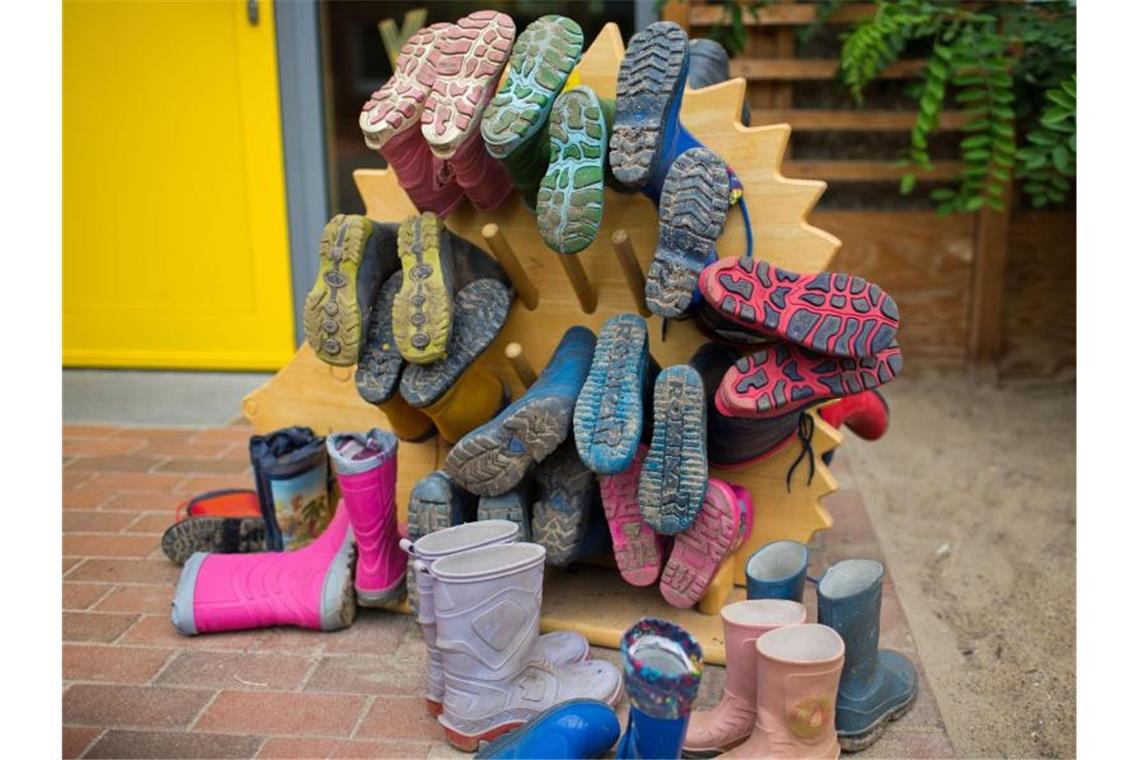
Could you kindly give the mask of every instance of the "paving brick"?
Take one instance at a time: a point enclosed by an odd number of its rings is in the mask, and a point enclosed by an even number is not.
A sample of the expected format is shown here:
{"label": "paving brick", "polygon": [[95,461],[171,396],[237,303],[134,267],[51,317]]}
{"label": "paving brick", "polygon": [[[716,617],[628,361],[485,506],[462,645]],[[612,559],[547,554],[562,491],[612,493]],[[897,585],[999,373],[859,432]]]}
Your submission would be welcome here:
{"label": "paving brick", "polygon": [[372,657],[360,655],[323,656],[305,686],[305,691],[356,693],[380,695],[421,695],[426,689],[425,655],[421,655],[412,662],[396,662],[400,659],[397,654],[386,657]]}
{"label": "paving brick", "polygon": [[355,738],[408,739],[412,740],[445,741],[444,731],[434,716],[427,712],[421,697],[377,697],[356,732]]}
{"label": "paving brick", "polygon": [[221,441],[232,443],[239,443],[248,447],[248,439],[256,433],[251,426],[243,424],[210,428],[195,431],[188,440],[192,442]]}
{"label": "paving brick", "polygon": [[93,645],[63,644],[63,678],[67,681],[103,681],[117,683],[147,683],[157,674],[170,655],[170,651],[166,650]]}
{"label": "paving brick", "polygon": [[111,586],[104,584],[91,584],[68,582],[63,582],[62,598],[64,610],[85,610],[106,595]]}
{"label": "paving brick", "polygon": [[326,634],[325,650],[330,653],[356,653],[372,655],[384,655],[394,653],[400,645],[403,638],[414,624],[410,616],[386,611],[360,608],[357,614],[357,619],[351,627],[332,633]]}
{"label": "paving brick", "polygon": [[86,727],[62,726],[62,757],[66,759],[80,757],[86,748],[90,746],[104,730],[98,727]]}
{"label": "paving brick", "polygon": [[65,576],[72,569],[83,561],[83,558],[73,557],[62,557],[62,571]]}
{"label": "paving brick", "polygon": [[85,757],[93,758],[252,758],[264,740],[262,736],[189,733],[172,731],[145,731],[111,730],[94,745]]}
{"label": "paving brick", "polygon": [[175,631],[168,613],[159,615],[144,615],[138,621],[123,637],[119,644],[124,645],[159,647],[181,649],[235,650],[243,650],[260,639],[261,631],[248,631],[190,636],[185,636]]}
{"label": "paving brick", "polygon": [[73,457],[127,456],[139,450],[144,444],[142,440],[109,438],[101,439],[93,439],[78,437],[64,436],[62,449],[64,456]]}
{"label": "paving brick", "polygon": [[175,441],[188,440],[199,432],[199,428],[154,427],[118,426],[110,433],[111,437],[120,438],[135,438],[145,440],[164,440]]}
{"label": "paving brick", "polygon": [[94,558],[85,560],[81,566],[75,568],[68,576],[67,580],[78,581],[132,584],[150,584],[169,585],[172,590],[180,575],[181,568],[167,561],[161,561],[138,559],[111,559]]}
{"label": "paving brick", "polygon": [[173,515],[177,506],[185,499],[170,492],[142,491],[135,492],[118,492],[104,504],[99,507],[100,511],[114,510],[144,512],[166,512]]}
{"label": "paving brick", "polygon": [[78,488],[87,482],[93,477],[94,473],[89,472],[71,471],[66,469],[63,471],[62,484],[64,490]]}
{"label": "paving brick", "polygon": [[125,632],[137,619],[138,615],[68,611],[63,613],[63,640],[75,642],[112,642]]}
{"label": "paving brick", "polygon": [[70,464],[68,469],[75,471],[90,471],[98,473],[144,473],[154,467],[156,462],[152,460],[137,457],[119,456],[79,457]]}
{"label": "paving brick", "polygon": [[116,472],[96,472],[90,480],[84,483],[84,487],[94,487],[120,491],[147,491],[168,494],[177,486],[184,476],[174,473]]}
{"label": "paving brick", "polygon": [[215,693],[209,690],[181,689],[154,687],[140,688],[135,686],[92,684],[74,684],[63,696],[63,719],[64,723],[112,727],[155,727],[168,728],[188,725]]}
{"label": "paving brick", "polygon": [[418,742],[397,742],[357,741],[287,737],[273,737],[266,742],[257,757],[262,758],[426,758],[431,747],[430,743]]}
{"label": "paving brick", "polygon": [[156,547],[156,540],[153,536],[97,533],[71,533],[63,535],[63,556],[112,557],[125,557],[140,558],[149,555]]}
{"label": "paving brick", "polygon": [[62,505],[64,510],[93,510],[103,505],[112,499],[118,493],[107,488],[85,487],[74,489],[65,487],[62,493]]}
{"label": "paving brick", "polygon": [[155,472],[175,472],[205,474],[245,474],[251,469],[248,461],[229,459],[169,459],[158,464],[155,468]]}
{"label": "paving brick", "polygon": [[82,532],[101,533],[117,533],[121,531],[137,519],[138,515],[132,512],[118,512],[64,509],[62,516],[63,532],[68,533]]}
{"label": "paving brick", "polygon": [[165,668],[156,682],[163,685],[222,688],[236,690],[242,689],[291,691],[298,687],[312,666],[311,658],[286,656],[280,653],[270,653],[186,651],[178,654],[172,662]]}
{"label": "paving brick", "polygon": [[122,428],[120,426],[106,425],[82,424],[69,423],[62,427],[62,433],[64,438],[104,438],[120,432]]}
{"label": "paving brick", "polygon": [[132,514],[132,518],[137,518],[123,531],[132,534],[141,534],[160,535],[176,521],[173,512],[162,511],[164,512],[146,512],[139,514]]}
{"label": "paving brick", "polygon": [[239,473],[204,475],[188,475],[179,483],[174,492],[179,495],[190,496],[210,491],[228,488],[253,488],[253,478],[243,472]]}
{"label": "paving brick", "polygon": [[214,440],[196,441],[187,439],[148,439],[142,442],[142,446],[136,451],[134,455],[152,458],[199,459],[217,459],[232,447],[232,442],[224,440]]}
{"label": "paving brick", "polygon": [[250,651],[283,652],[301,656],[306,655],[316,655],[324,653],[328,638],[337,634],[332,633],[293,628],[276,628],[265,631],[263,635],[251,641],[250,646]]}
{"label": "paving brick", "polygon": [[310,736],[325,736],[348,737],[353,728],[366,701],[365,697],[344,695],[237,691],[222,691],[196,722],[193,730],[229,733],[255,732],[272,735],[286,735],[300,733]]}
{"label": "paving brick", "polygon": [[153,586],[121,586],[117,587],[97,604],[94,609],[98,611],[162,614],[169,614],[174,590],[164,585]]}

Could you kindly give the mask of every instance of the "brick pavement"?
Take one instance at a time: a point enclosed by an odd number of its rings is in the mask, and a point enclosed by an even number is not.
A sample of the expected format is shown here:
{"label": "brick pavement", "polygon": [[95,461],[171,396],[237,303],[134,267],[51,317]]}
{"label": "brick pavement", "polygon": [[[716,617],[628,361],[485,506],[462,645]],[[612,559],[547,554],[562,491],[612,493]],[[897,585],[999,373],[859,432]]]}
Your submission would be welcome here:
{"label": "brick pavement", "polygon": [[[168,620],[170,599],[180,571],[163,556],[158,542],[179,501],[211,488],[252,486],[246,447],[251,430],[243,426],[199,430],[70,425],[63,430],[63,757],[389,757],[410,758],[465,757],[446,746],[440,726],[422,710],[424,646],[409,616],[362,609],[353,627],[335,634],[282,629],[193,637],[177,635]],[[953,757],[953,750],[925,677],[916,706],[861,757]],[[813,569],[844,557],[879,557],[878,544],[859,495],[849,491],[828,498],[837,525],[813,551]],[[892,582],[884,590],[883,642],[918,658]],[[714,705],[723,685],[723,669],[708,668],[698,704]],[[595,649],[596,655],[617,663],[617,653]]]}

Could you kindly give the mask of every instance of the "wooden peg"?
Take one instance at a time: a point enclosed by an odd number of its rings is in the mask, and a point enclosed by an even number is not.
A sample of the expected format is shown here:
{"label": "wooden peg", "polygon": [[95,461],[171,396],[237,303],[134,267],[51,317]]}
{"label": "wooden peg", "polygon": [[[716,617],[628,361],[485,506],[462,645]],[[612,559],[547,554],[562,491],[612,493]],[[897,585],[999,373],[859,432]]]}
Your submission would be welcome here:
{"label": "wooden peg", "polygon": [[516,342],[511,342],[506,347],[504,352],[507,358],[510,362],[514,371],[525,388],[529,388],[537,379],[536,375],[528,360],[523,353],[521,345]]}
{"label": "wooden peg", "polygon": [[611,234],[611,243],[638,310],[643,317],[648,317],[652,314],[645,302],[645,278],[635,254],[627,232],[623,229],[618,229]]}
{"label": "wooden peg", "polygon": [[527,309],[533,311],[539,303],[539,293],[520,263],[515,253],[502,234],[498,225],[494,223],[486,223],[482,229],[482,236],[507,274]]}
{"label": "wooden peg", "polygon": [[583,311],[588,314],[594,312],[597,306],[597,296],[585,273],[577,254],[564,255],[559,253],[556,257],[560,262],[573,288]]}

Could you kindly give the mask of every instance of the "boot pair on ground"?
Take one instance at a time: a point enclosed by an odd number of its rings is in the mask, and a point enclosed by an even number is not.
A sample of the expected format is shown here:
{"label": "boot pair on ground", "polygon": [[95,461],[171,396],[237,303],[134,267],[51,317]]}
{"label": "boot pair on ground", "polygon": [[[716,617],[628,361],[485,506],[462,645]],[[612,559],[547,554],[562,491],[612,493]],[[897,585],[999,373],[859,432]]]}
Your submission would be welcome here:
{"label": "boot pair on ground", "polygon": [[472,752],[481,744],[519,727],[556,705],[573,700],[597,700],[613,706],[622,694],[622,675],[608,662],[587,659],[589,645],[579,633],[539,634],[545,548],[533,543],[517,542],[517,525],[507,521],[489,520],[450,527],[402,544],[411,557],[419,597],[418,619],[428,650],[428,709],[439,718],[450,744],[462,750]]}
{"label": "boot pair on ground", "polygon": [[[917,692],[917,677],[913,664],[902,653],[878,649],[883,566],[874,560],[845,560],[829,568],[818,584],[818,627],[832,632],[829,638],[839,639],[838,656],[825,657],[829,650],[821,648],[820,657],[798,657],[799,664],[781,656],[769,631],[785,629],[784,638],[801,637],[799,644],[808,647],[807,612],[801,602],[807,566],[807,548],[791,540],[770,543],[755,553],[748,563],[748,601],[728,605],[721,610],[726,650],[726,678],[723,698],[712,710],[694,712],[684,740],[684,751],[687,756],[708,756],[725,752],[734,757],[838,757],[839,748],[849,751],[864,749],[878,739],[888,722],[898,719],[911,707]],[[806,705],[804,686],[813,682],[821,697]]]}
{"label": "boot pair on ground", "polygon": [[[437,428],[446,439],[454,440],[501,409],[503,387],[490,373],[471,366],[496,338],[506,320],[514,292],[502,268],[483,250],[447,230],[436,216],[430,213],[406,218],[399,226],[377,223],[362,216],[338,215],[326,226],[320,246],[321,265],[317,280],[306,301],[304,322],[307,340],[321,360],[337,366],[357,365],[356,381],[361,397],[383,410],[399,438],[422,441]],[[464,404],[454,403],[462,395]]]}
{"label": "boot pair on ground", "polygon": [[404,597],[406,556],[399,550],[395,500],[397,439],[393,434],[375,428],[367,433],[333,433],[325,442],[343,496],[332,519],[317,539],[294,551],[229,554],[194,553],[185,564],[173,599],[171,619],[176,630],[187,635],[281,625],[290,625],[319,630],[335,630],[352,624],[357,603],[366,606],[388,606]]}
{"label": "boot pair on ground", "polygon": [[383,155],[416,208],[445,217],[467,197],[481,210],[493,210],[507,199],[512,189],[506,169],[486,151],[479,128],[484,111],[495,92],[515,39],[515,24],[506,14],[483,9],[453,23],[437,23],[415,32],[402,48],[392,76],[363,106],[359,121],[367,146]]}

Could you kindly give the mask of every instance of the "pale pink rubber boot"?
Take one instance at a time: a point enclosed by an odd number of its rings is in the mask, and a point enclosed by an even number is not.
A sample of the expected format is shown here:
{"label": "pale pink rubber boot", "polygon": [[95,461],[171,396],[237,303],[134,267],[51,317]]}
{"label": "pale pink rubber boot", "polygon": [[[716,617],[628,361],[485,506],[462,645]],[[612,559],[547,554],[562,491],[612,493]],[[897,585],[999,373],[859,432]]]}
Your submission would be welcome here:
{"label": "pale pink rubber boot", "polygon": [[396,174],[398,182],[420,212],[432,212],[442,219],[452,212],[464,199],[464,188],[456,181],[455,172],[450,161],[436,157],[430,150],[419,129],[409,128],[389,140],[379,151]]}
{"label": "pale pink rubber boot", "polygon": [[639,445],[632,464],[627,470],[615,475],[599,476],[599,483],[603,507],[611,535],[616,563],[624,580],[633,586],[649,586],[656,582],[660,576],[664,556],[665,538],[657,534],[643,519],[638,502],[638,486],[642,467],[647,450],[646,445]]}
{"label": "pale pink rubber boot", "polygon": [[329,631],[347,627],[354,620],[356,608],[352,582],[354,547],[347,509],[341,501],[329,526],[317,539],[302,549],[286,552],[265,552],[246,554],[222,554],[194,553],[184,565],[172,604],[171,622],[180,633],[188,635],[286,625]]}
{"label": "pale pink rubber boot", "polygon": [[504,203],[514,191],[514,186],[507,168],[488,153],[480,131],[476,129],[450,159],[450,164],[455,174],[456,181],[476,208],[486,211],[495,209]]}
{"label": "pale pink rubber boot", "polygon": [[781,626],[803,624],[807,618],[807,610],[801,603],[785,600],[766,599],[742,601],[727,605],[721,609],[725,640],[726,664],[725,684],[722,699],[712,710],[692,711],[682,749],[687,756],[710,756],[722,753],[746,740],[750,735],[756,720],[757,660],[756,640],[760,636]]}
{"label": "pale pink rubber boot", "polygon": [[673,547],[661,578],[660,588],[663,598],[671,605],[682,608],[692,607],[704,594],[726,556],[745,540],[751,521],[751,499],[741,500],[728,484],[716,478],[710,478],[701,510],[691,526],[685,531],[676,535]]}
{"label": "pale pink rubber boot", "polygon": [[[425,702],[429,712],[437,716],[442,713],[445,693],[441,654],[437,645],[437,634],[434,610],[434,589],[430,569],[435,561],[460,552],[489,545],[512,543],[517,540],[519,529],[516,523],[505,520],[485,520],[454,526],[425,535],[415,542],[402,538],[400,545],[412,558],[419,598],[418,620],[426,646],[428,658],[428,686],[425,695]],[[589,651],[588,641],[578,632],[550,632],[539,637],[535,649],[535,656],[556,665],[585,661]]]}
{"label": "pale pink rubber boot", "polygon": [[399,601],[405,596],[407,557],[400,549],[397,527],[395,497],[398,439],[390,432],[375,428],[366,433],[333,433],[327,437],[327,449],[337,477],[356,541],[357,555],[355,586],[358,603],[363,606],[386,606]]}
{"label": "pale pink rubber boot", "polygon": [[756,719],[750,739],[720,757],[752,760],[756,758],[790,759],[813,758],[833,760],[839,757],[840,749],[835,724],[835,707],[845,648],[842,637],[830,627],[816,624],[782,626],[756,638],[757,664]]}

